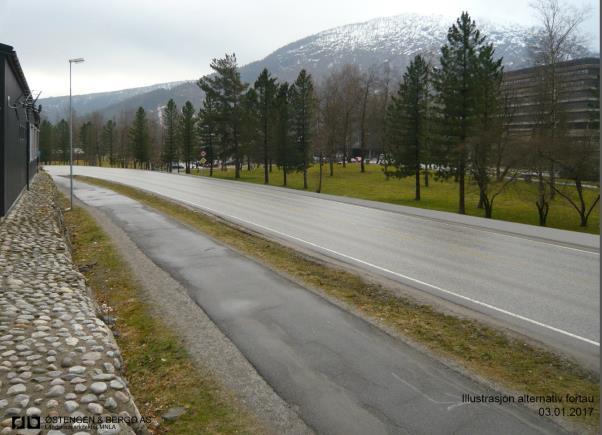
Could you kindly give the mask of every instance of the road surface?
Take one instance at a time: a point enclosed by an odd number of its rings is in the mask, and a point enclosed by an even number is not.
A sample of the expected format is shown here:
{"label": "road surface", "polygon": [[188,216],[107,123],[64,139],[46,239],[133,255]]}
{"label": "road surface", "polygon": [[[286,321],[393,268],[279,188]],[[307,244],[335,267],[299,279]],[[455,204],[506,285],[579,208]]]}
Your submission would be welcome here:
{"label": "road surface", "polygon": [[190,296],[234,343],[279,395],[298,410],[302,419],[319,434],[415,434],[562,433],[561,429],[542,417],[517,405],[463,403],[462,394],[497,396],[497,393],[469,379],[402,342],[393,338],[361,319],[341,309],[263,266],[132,200],[105,189],[78,182],[75,195],[85,203],[102,211],[131,238],[145,254],[187,288]]}
{"label": "road surface", "polygon": [[[564,350],[592,367],[599,367],[599,249],[584,244],[597,236],[574,234],[575,243],[561,243],[524,236],[526,225],[503,223],[503,232],[492,229],[489,220],[473,218],[471,222],[482,222],[490,228],[451,222],[448,213],[417,210],[418,215],[407,214],[408,207],[389,206],[385,209],[342,202],[288,189],[232,181],[137,170],[90,167],[75,167],[75,173],[121,183],[171,198],[212,213],[270,236],[279,238],[346,263],[356,269],[378,274],[469,308],[497,320],[526,335]],[[50,174],[68,174],[68,167],[48,166]],[[557,231],[561,240],[573,237],[569,232]],[[556,234],[552,229],[547,234]]]}

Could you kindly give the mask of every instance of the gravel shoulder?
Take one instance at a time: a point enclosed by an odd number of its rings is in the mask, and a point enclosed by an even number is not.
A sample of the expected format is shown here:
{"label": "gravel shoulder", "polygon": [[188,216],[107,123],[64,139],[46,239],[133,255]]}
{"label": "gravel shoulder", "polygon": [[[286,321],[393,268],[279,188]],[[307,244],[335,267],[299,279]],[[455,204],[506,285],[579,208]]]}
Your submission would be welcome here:
{"label": "gravel shoulder", "polygon": [[215,325],[202,309],[191,300],[186,289],[149,259],[130,239],[127,234],[113,223],[104,213],[96,208],[87,206],[77,199],[75,204],[86,209],[110,238],[133,273],[150,307],[158,317],[182,339],[193,361],[209,369],[226,388],[233,392],[236,397],[274,433],[299,434],[308,434],[313,433],[299,417],[294,409],[279,397],[235,346]]}

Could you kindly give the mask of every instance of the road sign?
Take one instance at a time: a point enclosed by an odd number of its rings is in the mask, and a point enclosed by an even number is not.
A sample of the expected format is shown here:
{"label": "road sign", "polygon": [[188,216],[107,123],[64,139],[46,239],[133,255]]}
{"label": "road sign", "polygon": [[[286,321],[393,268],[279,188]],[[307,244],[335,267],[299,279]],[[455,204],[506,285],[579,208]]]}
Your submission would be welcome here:
{"label": "road sign", "polygon": [[208,161],[204,158],[202,158],[200,161],[201,164],[204,164]]}
{"label": "road sign", "polygon": [[201,156],[204,157],[206,156],[206,151],[202,150],[201,152]]}

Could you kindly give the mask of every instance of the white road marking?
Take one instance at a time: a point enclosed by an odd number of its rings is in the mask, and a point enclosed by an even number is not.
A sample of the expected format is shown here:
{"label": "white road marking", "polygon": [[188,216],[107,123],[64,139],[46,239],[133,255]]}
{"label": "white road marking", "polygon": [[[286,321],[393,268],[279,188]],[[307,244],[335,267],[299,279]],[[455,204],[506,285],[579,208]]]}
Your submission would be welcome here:
{"label": "white road marking", "polygon": [[[485,308],[555,332],[595,346],[600,348],[600,343],[595,341],[564,330],[509,311],[437,286],[385,268],[317,244],[282,232],[248,220],[224,213],[206,206],[190,201],[182,199],[169,198],[187,204],[199,209],[208,211],[215,215],[244,223],[302,243],[361,264],[398,277],[403,279],[432,289]],[[140,189],[160,195],[160,194],[144,188]]]}
{"label": "white road marking", "polygon": [[217,210],[187,200],[179,199],[178,201],[186,203],[200,209],[206,210],[218,216],[227,218],[242,222],[302,243],[353,261],[421,285],[486,308],[526,322],[570,337],[587,343],[595,346],[600,347],[600,343],[592,340],[535,320],[477,300],[442,288],[408,276],[382,267],[337,251],[324,247],[312,242],[282,232],[251,221],[217,211]]}
{"label": "white road marking", "polygon": [[448,405],[447,410],[449,411],[457,407],[464,405],[466,403],[455,401],[439,401],[431,397],[427,394],[422,391],[415,386],[399,377],[396,373],[392,373],[392,376],[400,382],[410,388],[414,391],[422,396],[430,402],[434,404],[441,405]]}

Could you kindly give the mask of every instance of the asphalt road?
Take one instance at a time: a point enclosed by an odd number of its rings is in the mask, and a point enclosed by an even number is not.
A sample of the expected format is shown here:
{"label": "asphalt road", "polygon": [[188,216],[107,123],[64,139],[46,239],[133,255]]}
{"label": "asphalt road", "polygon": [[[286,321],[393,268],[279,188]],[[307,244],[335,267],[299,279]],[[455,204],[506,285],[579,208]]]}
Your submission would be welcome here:
{"label": "asphalt road", "polygon": [[[235,344],[280,396],[299,410],[301,417],[319,434],[415,434],[562,433],[561,429],[533,412],[515,405],[462,403],[462,394],[493,395],[497,393],[471,380],[404,343],[389,336],[363,320],[341,309],[263,266],[128,198],[98,187],[77,183],[76,196],[87,204],[102,211],[131,238],[145,254],[187,288],[191,297]],[[64,185],[66,180],[58,179]]]}
{"label": "asphalt road", "polygon": [[[501,231],[494,230],[490,220],[471,218],[471,223],[482,221],[488,228],[454,222],[448,213],[417,210],[417,215],[407,214],[408,207],[388,206],[384,209],[347,203],[287,189],[229,181],[137,170],[88,167],[75,167],[75,173],[122,183],[168,197],[213,213],[240,224],[349,264],[355,268],[384,276],[477,311],[502,322],[515,330],[568,352],[593,367],[599,365],[599,249],[592,249],[594,236],[578,234],[568,236],[577,242],[569,244],[525,237],[525,225],[500,223]],[[67,174],[68,167],[47,167],[51,174]],[[567,239],[567,232],[546,230],[548,235],[558,234],[559,241]]]}

